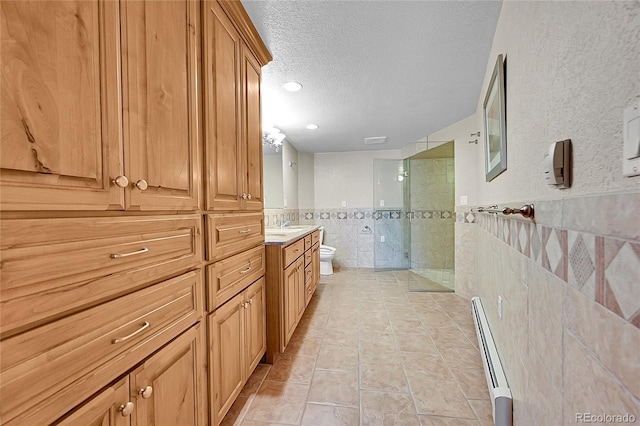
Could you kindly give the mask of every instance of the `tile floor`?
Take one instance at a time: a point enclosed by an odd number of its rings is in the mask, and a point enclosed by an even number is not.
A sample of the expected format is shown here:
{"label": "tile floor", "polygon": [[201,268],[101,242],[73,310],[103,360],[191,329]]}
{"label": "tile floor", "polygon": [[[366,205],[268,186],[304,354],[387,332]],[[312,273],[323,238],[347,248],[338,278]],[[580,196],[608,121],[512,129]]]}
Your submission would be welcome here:
{"label": "tile floor", "polygon": [[371,269],[350,269],[323,278],[287,349],[272,365],[260,364],[223,421],[223,425],[316,425],[492,425],[491,408],[470,310],[470,302],[451,293],[408,292],[407,284],[395,271],[375,272]]}
{"label": "tile floor", "polygon": [[435,282],[442,285],[451,290],[455,290],[455,271],[451,269],[411,269],[411,271],[419,275]]}

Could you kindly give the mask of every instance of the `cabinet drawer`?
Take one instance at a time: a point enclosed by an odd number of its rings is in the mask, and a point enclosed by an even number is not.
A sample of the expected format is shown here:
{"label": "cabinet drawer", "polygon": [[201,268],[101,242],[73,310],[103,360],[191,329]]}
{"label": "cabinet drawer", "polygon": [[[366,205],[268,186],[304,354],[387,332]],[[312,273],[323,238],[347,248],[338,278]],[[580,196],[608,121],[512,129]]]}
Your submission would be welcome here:
{"label": "cabinet drawer", "polygon": [[312,281],[313,271],[312,264],[311,266],[310,264],[305,267],[305,284],[307,285],[311,285]]}
{"label": "cabinet drawer", "polygon": [[219,260],[260,244],[264,243],[264,216],[262,212],[259,213],[243,214],[213,214],[207,215],[207,260]]}
{"label": "cabinet drawer", "polygon": [[13,419],[16,423],[31,424],[41,424],[48,423],[57,418],[166,343],[198,320],[203,314],[202,280],[200,272],[189,272],[180,276],[67,317],[2,341],[3,350],[0,365],[2,377],[0,392],[3,396],[0,415],[5,422]]}
{"label": "cabinet drawer", "polygon": [[215,263],[207,267],[207,308],[210,312],[224,303],[236,294],[260,277],[264,275],[265,269],[265,253],[264,246],[259,246],[231,257]]}
{"label": "cabinet drawer", "polygon": [[43,322],[114,298],[197,266],[202,261],[201,218],[197,215],[182,216],[126,217],[113,218],[35,219],[3,220],[0,225],[2,236],[2,259],[0,270],[2,285],[0,292],[0,333],[4,336],[33,327]]}
{"label": "cabinet drawer", "polygon": [[312,237],[310,233],[309,235],[305,236],[304,239],[304,248],[305,250],[309,250],[311,248],[312,244]]}
{"label": "cabinet drawer", "polygon": [[304,240],[300,239],[284,248],[283,258],[285,259],[284,265],[285,267],[289,265],[304,253]]}
{"label": "cabinet drawer", "polygon": [[304,252],[305,259],[305,266],[307,266],[311,264],[312,260],[312,251],[313,250],[309,249]]}
{"label": "cabinet drawer", "polygon": [[312,238],[311,245],[314,245],[320,241],[320,232],[318,229],[311,234],[311,240]]}

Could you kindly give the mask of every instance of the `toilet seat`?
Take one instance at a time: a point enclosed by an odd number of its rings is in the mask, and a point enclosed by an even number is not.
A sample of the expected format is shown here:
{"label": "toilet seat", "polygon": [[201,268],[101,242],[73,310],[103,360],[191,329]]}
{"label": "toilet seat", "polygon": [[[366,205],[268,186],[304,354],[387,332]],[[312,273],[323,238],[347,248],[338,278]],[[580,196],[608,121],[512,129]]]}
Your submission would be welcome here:
{"label": "toilet seat", "polygon": [[336,248],[329,246],[324,245],[320,245],[320,253],[323,254],[333,254],[336,252]]}

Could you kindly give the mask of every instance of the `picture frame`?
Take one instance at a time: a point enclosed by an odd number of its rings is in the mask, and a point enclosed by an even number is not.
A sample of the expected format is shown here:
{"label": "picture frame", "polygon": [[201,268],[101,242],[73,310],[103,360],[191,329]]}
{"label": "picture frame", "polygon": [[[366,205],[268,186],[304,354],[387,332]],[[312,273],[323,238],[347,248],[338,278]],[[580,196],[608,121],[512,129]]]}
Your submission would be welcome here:
{"label": "picture frame", "polygon": [[483,104],[483,112],[484,126],[486,182],[489,182],[499,175],[507,169],[506,118],[506,106],[504,68],[504,57],[500,53],[496,61]]}

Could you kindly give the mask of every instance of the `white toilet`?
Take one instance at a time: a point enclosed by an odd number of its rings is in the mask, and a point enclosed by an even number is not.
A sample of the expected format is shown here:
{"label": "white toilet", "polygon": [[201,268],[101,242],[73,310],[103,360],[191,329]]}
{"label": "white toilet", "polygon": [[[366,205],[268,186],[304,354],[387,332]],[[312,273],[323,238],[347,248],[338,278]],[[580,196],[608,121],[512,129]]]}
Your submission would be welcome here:
{"label": "white toilet", "polygon": [[320,275],[332,275],[333,273],[332,261],[335,256],[336,248],[328,246],[322,244],[324,237],[324,227],[319,227],[320,235]]}

